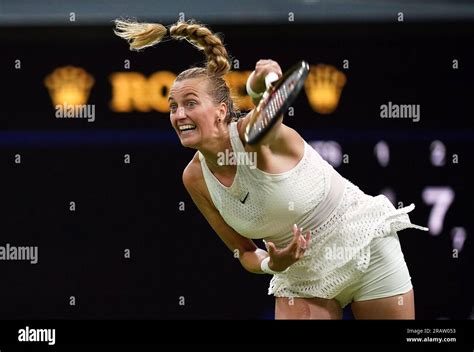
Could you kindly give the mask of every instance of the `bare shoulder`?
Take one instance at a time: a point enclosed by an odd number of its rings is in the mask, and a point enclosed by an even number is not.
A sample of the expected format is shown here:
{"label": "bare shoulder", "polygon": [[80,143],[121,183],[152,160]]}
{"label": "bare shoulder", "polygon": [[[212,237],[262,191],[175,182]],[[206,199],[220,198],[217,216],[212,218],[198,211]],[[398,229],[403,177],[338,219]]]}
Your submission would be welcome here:
{"label": "bare shoulder", "polygon": [[198,151],[196,153],[188,164],[183,171],[182,178],[185,186],[188,190],[188,192],[190,188],[196,188],[196,186],[199,186],[199,183],[204,181],[202,170],[198,154]]}
{"label": "bare shoulder", "polygon": [[211,199],[203,174],[201,164],[198,153],[197,151],[193,158],[188,164],[183,171],[182,177],[183,183],[186,189],[193,199],[198,202],[208,201],[204,203],[211,203]]}

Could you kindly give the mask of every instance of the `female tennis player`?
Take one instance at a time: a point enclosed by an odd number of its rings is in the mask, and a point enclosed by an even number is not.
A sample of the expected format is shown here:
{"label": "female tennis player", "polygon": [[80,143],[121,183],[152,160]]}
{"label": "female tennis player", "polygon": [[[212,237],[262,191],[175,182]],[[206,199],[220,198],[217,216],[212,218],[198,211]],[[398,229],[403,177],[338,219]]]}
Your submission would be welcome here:
{"label": "female tennis player", "polygon": [[[167,38],[184,39],[205,52],[208,66],[188,69],[178,75],[169,93],[170,120],[183,146],[198,150],[182,174],[184,185],[194,202],[213,229],[232,252],[238,254],[242,267],[253,273],[268,273],[273,275],[268,292],[276,297],[275,319],[342,319],[342,307],[350,303],[355,319],[414,319],[414,299],[412,283],[396,232],[406,228],[428,229],[411,223],[408,214],[414,205],[397,210],[384,195],[370,196],[339,174],[310,147],[296,131],[282,123],[281,117],[266,136],[255,145],[245,143],[244,133],[252,112],[239,118],[223,77],[230,69],[228,53],[221,40],[203,25],[191,22],[179,22],[167,28],[163,25],[117,20],[115,34],[129,41],[132,51],[154,45]],[[274,60],[258,60],[246,88],[257,104],[265,86],[264,78],[271,72],[282,75],[281,67]],[[256,158],[233,158],[234,162],[223,162],[222,155],[255,155]],[[254,239],[264,239],[266,251],[254,244]],[[235,161],[256,160],[256,163]]]}

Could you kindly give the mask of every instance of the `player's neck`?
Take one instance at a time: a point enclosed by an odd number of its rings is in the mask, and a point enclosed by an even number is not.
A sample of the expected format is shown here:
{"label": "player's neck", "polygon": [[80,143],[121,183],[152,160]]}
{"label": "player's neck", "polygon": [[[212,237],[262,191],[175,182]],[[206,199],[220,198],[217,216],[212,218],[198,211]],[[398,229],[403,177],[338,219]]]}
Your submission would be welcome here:
{"label": "player's neck", "polygon": [[198,149],[202,153],[206,160],[206,162],[210,169],[214,172],[219,172],[220,174],[231,173],[235,170],[235,165],[231,165],[225,162],[228,158],[229,153],[233,153],[233,149],[230,140],[229,135],[225,134],[217,138],[215,138],[204,146]]}

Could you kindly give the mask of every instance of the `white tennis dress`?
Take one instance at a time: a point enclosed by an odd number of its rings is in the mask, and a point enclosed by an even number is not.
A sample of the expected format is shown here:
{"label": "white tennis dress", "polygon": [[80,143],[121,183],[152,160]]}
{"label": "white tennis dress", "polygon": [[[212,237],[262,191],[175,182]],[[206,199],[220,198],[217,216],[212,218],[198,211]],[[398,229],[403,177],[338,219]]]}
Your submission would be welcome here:
{"label": "white tennis dress", "polygon": [[[374,238],[386,236],[392,233],[406,228],[429,229],[411,223],[407,213],[414,209],[414,204],[397,210],[383,194],[375,197],[363,193],[359,188],[343,177],[314,150],[310,145],[305,142],[304,156],[294,168],[286,172],[278,174],[270,174],[259,169],[249,163],[237,165],[237,171],[232,185],[228,187],[221,184],[209,169],[203,155],[199,153],[204,178],[213,202],[215,206],[227,224],[244,237],[274,242],[278,249],[284,247],[293,239],[292,227],[295,223],[305,231],[311,229],[311,242],[303,257],[283,273],[274,275],[270,283],[269,293],[279,297],[310,297],[333,298],[345,288],[357,281],[368,268],[370,260],[370,243]],[[229,127],[234,156],[243,155],[245,150],[239,136],[236,122],[232,122]]]}

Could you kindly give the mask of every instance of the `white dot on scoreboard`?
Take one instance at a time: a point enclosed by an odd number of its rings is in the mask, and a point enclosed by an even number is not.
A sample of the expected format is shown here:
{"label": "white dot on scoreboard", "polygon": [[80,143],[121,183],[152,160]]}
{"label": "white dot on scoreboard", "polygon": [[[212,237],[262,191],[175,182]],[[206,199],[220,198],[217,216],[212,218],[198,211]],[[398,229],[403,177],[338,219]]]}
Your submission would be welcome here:
{"label": "white dot on scoreboard", "polygon": [[446,153],[446,148],[443,142],[439,141],[440,140],[436,140],[431,143],[430,148],[430,159],[433,166],[440,167],[445,165]]}
{"label": "white dot on scoreboard", "polygon": [[374,153],[377,159],[379,164],[383,167],[385,167],[389,164],[390,160],[390,150],[388,144],[384,141],[380,141],[375,145],[374,149]]}

